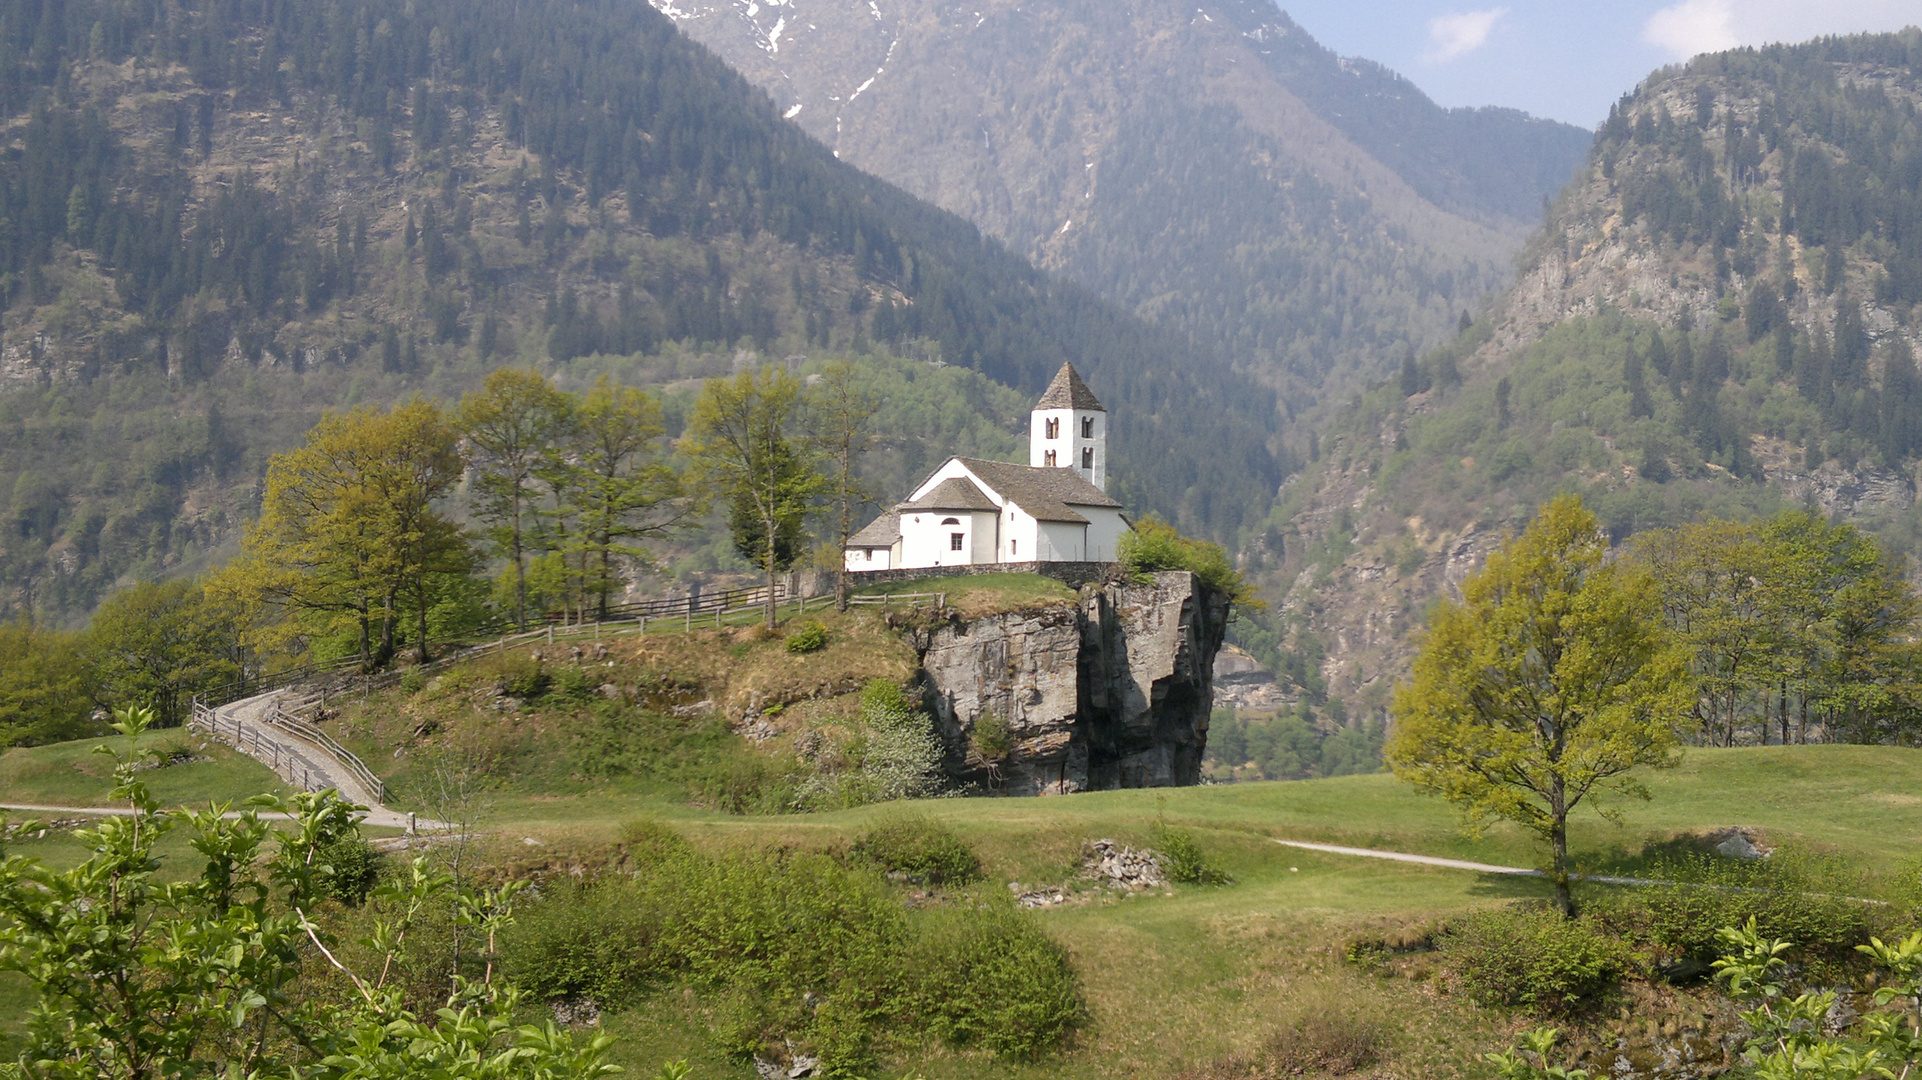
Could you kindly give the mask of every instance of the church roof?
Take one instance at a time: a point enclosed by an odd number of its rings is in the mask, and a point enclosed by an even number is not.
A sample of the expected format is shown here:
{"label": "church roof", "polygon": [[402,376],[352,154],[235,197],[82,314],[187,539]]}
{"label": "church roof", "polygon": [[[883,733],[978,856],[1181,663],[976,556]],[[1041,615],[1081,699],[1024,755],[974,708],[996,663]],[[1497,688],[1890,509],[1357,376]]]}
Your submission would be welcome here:
{"label": "church roof", "polygon": [[997,511],[1000,507],[971,481],[961,477],[950,477],[937,485],[924,496],[902,506],[903,510],[966,510]]}
{"label": "church roof", "polygon": [[875,548],[890,547],[901,537],[899,512],[891,510],[883,513],[875,520],[850,537],[848,546],[852,548]]}
{"label": "church roof", "polygon": [[1071,409],[1087,411],[1106,411],[1070,363],[1064,363],[1035,406],[1036,409]]}
{"label": "church roof", "polygon": [[964,458],[959,460],[972,473],[1008,500],[1015,503],[1039,520],[1084,523],[1089,519],[1072,509],[1077,506],[1120,509],[1122,504],[1107,495],[1072,468],[1049,468]]}

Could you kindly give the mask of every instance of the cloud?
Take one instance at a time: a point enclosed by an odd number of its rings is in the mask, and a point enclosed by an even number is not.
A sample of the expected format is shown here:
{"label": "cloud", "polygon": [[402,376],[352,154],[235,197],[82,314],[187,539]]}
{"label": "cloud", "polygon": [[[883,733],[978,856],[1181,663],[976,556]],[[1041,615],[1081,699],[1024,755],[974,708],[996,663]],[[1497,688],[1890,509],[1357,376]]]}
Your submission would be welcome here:
{"label": "cloud", "polygon": [[1733,28],[1733,0],[1683,0],[1683,2],[1657,11],[1648,19],[1643,32],[1644,40],[1662,49],[1677,59],[1685,59],[1701,53],[1726,50],[1741,44]]}
{"label": "cloud", "polygon": [[1476,50],[1485,44],[1496,22],[1507,12],[1508,8],[1493,8],[1484,10],[1443,15],[1432,19],[1428,22],[1429,47],[1422,58],[1427,62],[1436,63],[1449,61]]}
{"label": "cloud", "polygon": [[1681,61],[1701,53],[1779,42],[1797,42],[1824,35],[1891,31],[1922,22],[1914,0],[1825,0],[1819,4],[1803,0],[1683,0],[1655,12],[1644,25],[1642,39]]}

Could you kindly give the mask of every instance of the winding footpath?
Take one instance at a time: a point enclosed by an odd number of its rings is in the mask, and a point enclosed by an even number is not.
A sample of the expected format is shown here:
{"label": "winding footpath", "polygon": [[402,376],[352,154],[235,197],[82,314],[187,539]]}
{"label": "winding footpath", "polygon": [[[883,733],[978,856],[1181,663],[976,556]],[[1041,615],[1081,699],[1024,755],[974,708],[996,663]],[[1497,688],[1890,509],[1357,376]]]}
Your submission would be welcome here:
{"label": "winding footpath", "polygon": [[[1288,847],[1340,855],[1373,858],[1481,873],[1515,876],[1542,877],[1548,876],[1543,870],[1483,863],[1415,854],[1310,842],[1275,839],[1275,843]],[[1605,884],[1630,885],[1648,885],[1665,883],[1648,879],[1608,876],[1571,875],[1570,879]]]}

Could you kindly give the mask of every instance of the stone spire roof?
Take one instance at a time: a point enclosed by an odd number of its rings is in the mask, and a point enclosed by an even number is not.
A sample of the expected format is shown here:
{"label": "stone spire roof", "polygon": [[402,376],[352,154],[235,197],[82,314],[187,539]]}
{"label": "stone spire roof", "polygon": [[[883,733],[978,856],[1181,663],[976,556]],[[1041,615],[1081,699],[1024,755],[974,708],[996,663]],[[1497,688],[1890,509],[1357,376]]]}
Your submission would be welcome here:
{"label": "stone spire roof", "polygon": [[1104,408],[1070,363],[1065,362],[1036,404],[1035,409],[1068,409],[1105,412]]}

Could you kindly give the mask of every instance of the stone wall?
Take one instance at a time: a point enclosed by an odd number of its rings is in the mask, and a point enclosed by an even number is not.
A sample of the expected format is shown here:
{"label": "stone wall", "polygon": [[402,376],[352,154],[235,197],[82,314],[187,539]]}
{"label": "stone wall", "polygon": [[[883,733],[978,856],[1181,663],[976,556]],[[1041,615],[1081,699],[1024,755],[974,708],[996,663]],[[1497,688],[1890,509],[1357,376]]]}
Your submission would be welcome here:
{"label": "stone wall", "polygon": [[[1195,784],[1199,779],[1213,697],[1212,670],[1229,615],[1228,601],[1185,572],[1163,572],[1147,584],[1119,582],[1083,586],[1078,601],[942,624],[927,636],[922,661],[926,690],[946,752],[945,767],[954,777],[1018,795]],[[1014,747],[1004,761],[985,762],[970,754],[971,735],[989,715],[1007,721]]]}
{"label": "stone wall", "polygon": [[[851,589],[876,584],[890,584],[920,580],[995,574],[1035,574],[1055,579],[1075,588],[1106,581],[1119,576],[1119,564],[1112,562],[1051,562],[995,563],[945,567],[911,568],[851,572],[848,576]],[[940,591],[937,584],[928,591]]]}

